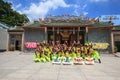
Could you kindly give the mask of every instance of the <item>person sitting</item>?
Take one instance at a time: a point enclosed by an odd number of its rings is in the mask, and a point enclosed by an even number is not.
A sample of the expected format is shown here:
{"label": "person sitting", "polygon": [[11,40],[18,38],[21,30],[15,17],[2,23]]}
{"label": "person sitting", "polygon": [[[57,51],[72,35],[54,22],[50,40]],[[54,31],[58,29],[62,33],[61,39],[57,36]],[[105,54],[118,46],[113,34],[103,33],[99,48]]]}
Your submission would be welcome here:
{"label": "person sitting", "polygon": [[44,53],[46,53],[45,58],[47,62],[50,62],[51,61],[50,56],[51,52],[49,50]]}
{"label": "person sitting", "polygon": [[81,53],[79,49],[76,53],[76,58],[74,58],[74,64],[75,64],[78,65],[76,64],[80,65],[84,64],[83,58],[81,57]]}
{"label": "person sitting", "polygon": [[40,62],[40,52],[36,51],[35,51],[35,56],[34,54],[33,60],[36,62]]}
{"label": "person sitting", "polygon": [[71,58],[73,62],[74,62],[74,61],[76,57],[76,54],[73,49],[72,51],[71,49],[70,54]]}
{"label": "person sitting", "polygon": [[66,65],[73,64],[70,56],[68,50],[66,50],[65,53],[65,57],[63,61],[62,62],[63,65]]}
{"label": "person sitting", "polygon": [[61,64],[61,61],[60,52],[53,52],[52,59],[52,64]]}
{"label": "person sitting", "polygon": [[100,56],[98,52],[98,51],[94,49],[92,54],[94,55],[92,55],[95,61],[97,59],[99,62],[100,64],[101,62]]}
{"label": "person sitting", "polygon": [[42,51],[41,51],[40,55],[41,53],[40,62],[41,62],[45,63],[46,61],[45,57],[45,53],[46,52]]}
{"label": "person sitting", "polygon": [[41,50],[40,45],[37,45],[36,50],[35,48],[35,53],[33,59],[35,62],[40,62],[40,54]]}
{"label": "person sitting", "polygon": [[93,65],[94,64],[94,60],[92,56],[92,49],[88,49],[88,53],[85,58],[85,64],[89,65]]}
{"label": "person sitting", "polygon": [[65,58],[65,55],[64,50],[61,50],[61,60],[62,62]]}

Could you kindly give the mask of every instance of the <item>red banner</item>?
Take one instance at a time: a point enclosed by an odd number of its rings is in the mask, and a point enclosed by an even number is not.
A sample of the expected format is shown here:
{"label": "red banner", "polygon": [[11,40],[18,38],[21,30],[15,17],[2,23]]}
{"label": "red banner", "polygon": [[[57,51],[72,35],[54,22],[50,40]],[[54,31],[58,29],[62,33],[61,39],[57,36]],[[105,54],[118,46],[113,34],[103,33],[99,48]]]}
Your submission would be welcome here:
{"label": "red banner", "polygon": [[36,42],[25,42],[25,47],[28,48],[36,48],[37,46]]}

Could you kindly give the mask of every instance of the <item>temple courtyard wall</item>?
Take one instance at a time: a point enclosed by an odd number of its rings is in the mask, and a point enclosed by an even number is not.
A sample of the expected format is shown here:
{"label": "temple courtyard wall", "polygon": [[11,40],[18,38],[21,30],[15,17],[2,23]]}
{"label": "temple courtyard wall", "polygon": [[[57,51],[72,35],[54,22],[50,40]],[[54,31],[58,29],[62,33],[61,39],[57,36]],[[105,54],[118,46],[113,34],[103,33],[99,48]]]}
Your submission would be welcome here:
{"label": "temple courtyard wall", "polygon": [[[94,43],[108,43],[109,44],[107,48],[105,49],[99,49],[99,52],[104,53],[111,53],[112,52],[111,39],[111,31],[108,29],[90,29],[88,33],[88,41]],[[101,47],[103,47],[102,45]]]}
{"label": "temple courtyard wall", "polygon": [[7,47],[7,36],[8,34],[6,30],[1,28],[0,29],[0,51],[6,51]]}

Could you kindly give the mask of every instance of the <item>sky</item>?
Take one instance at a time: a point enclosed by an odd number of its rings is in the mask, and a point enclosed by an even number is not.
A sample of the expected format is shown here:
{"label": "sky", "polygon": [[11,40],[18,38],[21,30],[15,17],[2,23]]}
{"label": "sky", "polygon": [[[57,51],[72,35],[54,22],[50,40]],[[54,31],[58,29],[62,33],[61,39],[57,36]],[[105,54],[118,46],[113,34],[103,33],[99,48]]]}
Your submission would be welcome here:
{"label": "sky", "polygon": [[106,21],[102,19],[102,18],[107,17],[104,15],[109,15],[113,16],[115,15],[116,17],[116,14],[118,18],[117,20],[113,20],[113,23],[114,21],[115,25],[119,25],[120,23],[120,9],[119,0],[3,0],[11,3],[12,3],[12,8],[22,14],[26,14],[30,20],[36,20],[40,18],[44,18],[48,15],[50,14],[53,15],[57,16],[58,15],[68,14],[71,15],[75,15],[79,16],[81,14],[90,18],[96,18],[102,16],[101,18],[101,20]]}

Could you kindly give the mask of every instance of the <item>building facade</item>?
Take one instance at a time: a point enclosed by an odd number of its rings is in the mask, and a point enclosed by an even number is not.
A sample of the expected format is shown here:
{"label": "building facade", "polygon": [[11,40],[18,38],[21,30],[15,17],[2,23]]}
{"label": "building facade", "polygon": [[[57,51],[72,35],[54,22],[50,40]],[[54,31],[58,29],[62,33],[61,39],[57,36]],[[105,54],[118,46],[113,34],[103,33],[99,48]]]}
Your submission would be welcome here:
{"label": "building facade", "polygon": [[8,43],[7,39],[8,41],[7,37],[8,33],[7,32],[8,26],[5,24],[1,22],[0,23],[0,53],[2,51],[6,51],[7,49],[7,41]]}
{"label": "building facade", "polygon": [[[65,42],[63,41],[68,41],[69,44],[74,41],[79,42],[83,45],[84,45],[89,42],[91,42],[94,44],[94,48],[98,49],[101,53],[113,53],[114,51],[114,39],[113,32],[112,32],[114,28],[113,23],[109,22],[99,22],[99,20],[95,20],[94,18],[90,19],[91,18],[84,18],[80,16],[72,16],[68,15],[56,16],[50,16],[52,15],[48,16],[43,20],[41,19],[38,21],[34,21],[33,23],[24,25],[20,29],[8,30],[9,36],[8,46],[8,50],[11,50],[11,48],[13,48],[12,50],[31,51],[35,50],[34,49],[34,43],[37,41],[38,42],[45,41],[48,43],[54,42],[53,43],[54,45],[56,41],[60,41],[61,44]],[[27,47],[29,42],[30,45],[30,43],[33,44],[33,45],[31,48]]]}

